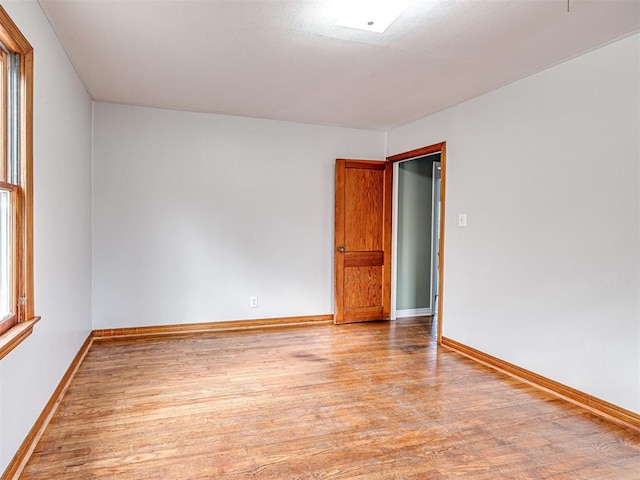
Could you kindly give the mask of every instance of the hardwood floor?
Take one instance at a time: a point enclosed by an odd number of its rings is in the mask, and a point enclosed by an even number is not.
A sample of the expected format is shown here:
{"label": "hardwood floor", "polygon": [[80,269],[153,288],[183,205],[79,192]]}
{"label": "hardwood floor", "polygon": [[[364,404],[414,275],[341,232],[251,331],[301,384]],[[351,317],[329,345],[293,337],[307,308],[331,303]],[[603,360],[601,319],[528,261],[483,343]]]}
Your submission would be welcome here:
{"label": "hardwood floor", "polygon": [[56,414],[37,447],[21,479],[233,479],[256,478],[291,479],[618,479],[640,479],[640,433],[611,424],[581,409],[435,345],[435,328],[425,319],[403,319],[396,322],[279,328],[143,340],[110,340],[94,343]]}

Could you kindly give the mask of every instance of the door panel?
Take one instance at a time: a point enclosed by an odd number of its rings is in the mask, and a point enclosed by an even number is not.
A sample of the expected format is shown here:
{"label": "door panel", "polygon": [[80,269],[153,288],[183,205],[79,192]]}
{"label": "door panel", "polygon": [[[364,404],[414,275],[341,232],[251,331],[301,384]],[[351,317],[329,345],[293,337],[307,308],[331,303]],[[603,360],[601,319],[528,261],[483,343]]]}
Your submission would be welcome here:
{"label": "door panel", "polygon": [[[347,252],[383,251],[382,226],[383,218],[384,168],[384,163],[373,168],[345,167],[345,236],[344,245]],[[352,161],[347,165],[353,165]]]}
{"label": "door panel", "polygon": [[346,160],[338,159],[336,163],[336,227],[335,231],[336,323],[388,319],[390,302],[391,198],[391,164],[381,161]]}
{"label": "door panel", "polygon": [[364,266],[362,267],[350,267],[345,269],[345,293],[344,304],[347,309],[371,307],[382,307],[382,266]]}

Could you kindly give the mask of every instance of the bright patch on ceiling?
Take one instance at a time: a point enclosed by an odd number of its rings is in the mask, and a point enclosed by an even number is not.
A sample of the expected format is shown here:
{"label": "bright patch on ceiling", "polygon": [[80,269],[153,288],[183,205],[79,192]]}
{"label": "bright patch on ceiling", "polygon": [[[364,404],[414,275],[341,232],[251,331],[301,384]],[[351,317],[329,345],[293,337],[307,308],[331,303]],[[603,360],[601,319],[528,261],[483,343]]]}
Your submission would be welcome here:
{"label": "bright patch on ceiling", "polygon": [[338,18],[335,25],[369,31],[378,33],[382,33],[396,20],[406,7],[406,3],[396,0],[348,0],[340,3],[339,8]]}

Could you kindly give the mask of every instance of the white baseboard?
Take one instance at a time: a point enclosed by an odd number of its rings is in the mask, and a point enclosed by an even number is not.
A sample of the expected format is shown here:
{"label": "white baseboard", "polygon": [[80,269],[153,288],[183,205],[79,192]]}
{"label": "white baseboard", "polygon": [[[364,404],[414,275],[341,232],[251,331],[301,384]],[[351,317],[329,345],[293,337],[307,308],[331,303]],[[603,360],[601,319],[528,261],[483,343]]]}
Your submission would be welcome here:
{"label": "white baseboard", "polygon": [[417,316],[428,316],[432,315],[432,308],[419,308],[417,309],[412,309],[396,310],[396,318],[401,318]]}

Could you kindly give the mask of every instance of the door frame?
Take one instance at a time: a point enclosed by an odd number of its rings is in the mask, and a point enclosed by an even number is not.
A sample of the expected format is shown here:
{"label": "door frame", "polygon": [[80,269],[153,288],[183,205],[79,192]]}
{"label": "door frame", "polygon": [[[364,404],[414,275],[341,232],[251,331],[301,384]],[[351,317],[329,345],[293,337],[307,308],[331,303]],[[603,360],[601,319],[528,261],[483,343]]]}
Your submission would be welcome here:
{"label": "door frame", "polygon": [[440,226],[440,212],[438,208],[440,201],[440,193],[441,163],[440,161],[434,161],[432,165],[432,191],[431,242],[431,270],[430,293],[430,303],[433,316],[436,316],[437,308],[436,309],[434,294],[438,295],[439,266],[438,261]]}
{"label": "door frame", "polygon": [[[386,160],[394,164],[402,161],[420,158],[432,154],[440,152],[441,173],[440,186],[440,209],[439,248],[438,292],[437,313],[438,311],[437,328],[437,341],[440,345],[442,340],[444,277],[444,249],[445,227],[445,209],[446,187],[446,141],[387,157]],[[395,319],[395,305],[397,282],[395,275],[397,269],[396,246],[394,241],[392,260],[392,270],[395,274],[391,280],[392,286],[392,300],[393,308],[391,315]],[[394,238],[397,238],[397,222],[396,215],[393,216],[393,232]],[[394,209],[397,205],[397,191],[394,191],[393,204]]]}

